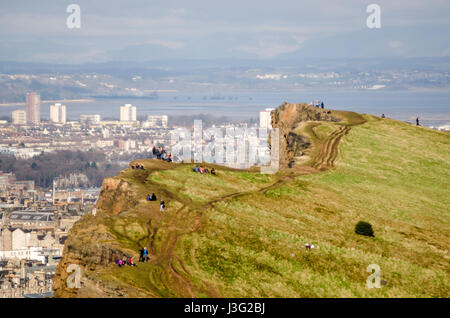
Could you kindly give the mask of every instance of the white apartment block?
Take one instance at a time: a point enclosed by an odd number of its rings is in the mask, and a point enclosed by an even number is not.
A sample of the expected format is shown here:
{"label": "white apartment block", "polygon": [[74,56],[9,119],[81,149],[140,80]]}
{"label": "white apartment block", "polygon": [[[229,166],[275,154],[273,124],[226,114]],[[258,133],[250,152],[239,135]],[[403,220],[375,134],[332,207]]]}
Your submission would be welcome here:
{"label": "white apartment block", "polygon": [[121,106],[120,109],[120,121],[136,121],[136,107],[131,105],[132,104],[125,104],[125,106]]}
{"label": "white apartment block", "polygon": [[24,110],[16,110],[12,112],[12,123],[15,124],[20,125],[24,125],[27,123],[26,118],[26,111]]}
{"label": "white apartment block", "polygon": [[168,116],[166,115],[148,115],[147,117],[147,121],[143,123],[143,127],[146,128],[151,128],[155,127],[162,128],[167,128],[168,120]]}
{"label": "white apartment block", "polygon": [[51,105],[50,108],[50,121],[54,123],[65,124],[66,122],[66,106],[59,103],[55,103],[55,105]]}
{"label": "white apartment block", "polygon": [[4,259],[15,258],[19,259],[36,260],[42,262],[40,263],[45,263],[45,256],[42,252],[43,248],[41,247],[37,247],[33,246],[35,247],[29,247],[17,250],[1,251],[0,252],[0,259]]}
{"label": "white apartment block", "polygon": [[80,117],[80,122],[83,123],[99,123],[101,119],[100,114],[81,114]]}
{"label": "white apartment block", "polygon": [[273,109],[275,108],[266,108],[265,110],[260,112],[260,128],[265,128],[272,129],[271,120],[271,111],[275,110]]}

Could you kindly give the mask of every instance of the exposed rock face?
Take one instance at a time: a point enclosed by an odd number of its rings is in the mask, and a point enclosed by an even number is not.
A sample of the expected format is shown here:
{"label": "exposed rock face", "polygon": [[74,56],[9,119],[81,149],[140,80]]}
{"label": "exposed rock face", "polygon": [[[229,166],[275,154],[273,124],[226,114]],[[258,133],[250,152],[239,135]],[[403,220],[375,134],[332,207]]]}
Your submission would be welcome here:
{"label": "exposed rock face", "polygon": [[[136,251],[129,251],[121,246],[116,240],[116,238],[108,227],[98,221],[98,215],[97,218],[89,214],[85,216],[73,226],[66,241],[62,258],[55,274],[53,288],[55,291],[55,297],[91,297],[118,296],[114,291],[111,291],[105,286],[100,287],[97,280],[90,281],[89,276],[85,274],[91,271],[95,271],[97,267],[103,267],[115,262],[116,258],[135,256]],[[137,205],[137,200],[133,197],[130,184],[118,178],[106,178],[103,183],[99,199],[96,207],[100,217],[105,216],[111,216],[132,208]],[[80,289],[72,289],[67,287],[67,280],[71,274],[67,270],[70,264],[79,265],[83,273],[81,283],[84,288]]]}
{"label": "exposed rock face", "polygon": [[295,157],[300,156],[304,150],[310,147],[311,143],[310,139],[308,137],[295,133],[295,131],[302,122],[311,121],[322,121],[337,122],[342,120],[339,117],[335,116],[332,111],[313,107],[306,104],[296,104],[284,103],[279,107],[277,108],[271,113],[272,119],[271,123],[273,128],[279,128],[280,132],[280,167],[292,167]]}
{"label": "exposed rock face", "polygon": [[53,289],[56,289],[55,297],[78,297],[83,296],[78,294],[79,290],[68,288],[67,281],[72,272],[68,273],[68,267],[72,264],[78,265],[81,269],[83,274],[81,282],[83,286],[89,285],[89,278],[85,273],[91,271],[95,271],[98,266],[106,266],[111,263],[113,263],[115,258],[121,258],[127,254],[114,243],[115,237],[102,225],[85,226],[85,221],[82,228],[78,222],[71,232],[77,235],[69,235],[65,245],[63,256],[55,275]]}
{"label": "exposed rock face", "polygon": [[137,203],[132,197],[130,186],[130,184],[118,178],[106,178],[103,182],[102,187],[97,206],[98,212],[103,212],[114,215],[120,212],[125,209],[131,208]]}

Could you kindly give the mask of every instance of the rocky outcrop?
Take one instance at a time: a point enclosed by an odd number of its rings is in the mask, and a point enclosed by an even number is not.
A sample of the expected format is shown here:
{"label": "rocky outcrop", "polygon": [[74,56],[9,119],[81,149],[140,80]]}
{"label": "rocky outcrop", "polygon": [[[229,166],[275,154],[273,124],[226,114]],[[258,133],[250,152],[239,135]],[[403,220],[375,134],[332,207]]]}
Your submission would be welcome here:
{"label": "rocky outcrop", "polygon": [[97,211],[105,213],[115,215],[126,209],[131,208],[137,203],[136,200],[134,200],[131,189],[131,185],[127,182],[121,179],[117,178],[106,178],[103,182],[101,191],[97,205]]}
{"label": "rocky outcrop", "polygon": [[280,138],[280,142],[279,146],[280,152],[280,167],[285,168],[291,168],[295,162],[295,158],[302,155],[304,151],[311,146],[311,140],[307,136],[299,134],[295,132],[302,122],[313,121],[319,121],[338,122],[342,120],[339,117],[334,115],[332,111],[318,108],[310,106],[304,103],[299,104],[283,103],[280,107],[276,108],[271,114],[272,119],[271,122],[273,128],[279,128]]}
{"label": "rocky outcrop", "polygon": [[[70,288],[67,281],[72,273],[68,271],[68,267],[72,264],[78,265],[82,272],[82,277],[81,284],[84,286],[89,284],[89,276],[85,274],[94,271],[99,267],[107,266],[114,262],[114,258],[121,258],[128,254],[119,245],[115,243],[116,239],[105,226],[94,223],[90,226],[85,225],[90,223],[86,219],[83,223],[78,222],[71,231],[64,248],[63,257],[59,264],[54,280],[55,297],[79,297],[79,290],[75,288]],[[87,218],[93,218],[90,214]]]}
{"label": "rocky outcrop", "polygon": [[[88,274],[95,271],[99,268],[105,267],[114,262],[116,258],[121,258],[124,256],[137,256],[135,251],[127,249],[120,245],[114,232],[114,223],[112,227],[107,226],[110,222],[108,218],[130,209],[136,206],[137,202],[133,195],[132,186],[127,182],[118,178],[106,178],[103,182],[99,199],[96,206],[97,212],[96,218],[90,214],[84,216],[73,226],[65,243],[63,255],[55,274],[53,288],[55,291],[55,297],[95,297],[108,295],[111,296],[119,296],[114,291],[108,290],[105,286],[100,287],[97,278],[91,281]],[[68,287],[67,280],[72,272],[68,272],[68,267],[72,264],[78,265],[83,273],[81,283],[83,287],[80,289]],[[93,286],[96,291],[92,290]]]}

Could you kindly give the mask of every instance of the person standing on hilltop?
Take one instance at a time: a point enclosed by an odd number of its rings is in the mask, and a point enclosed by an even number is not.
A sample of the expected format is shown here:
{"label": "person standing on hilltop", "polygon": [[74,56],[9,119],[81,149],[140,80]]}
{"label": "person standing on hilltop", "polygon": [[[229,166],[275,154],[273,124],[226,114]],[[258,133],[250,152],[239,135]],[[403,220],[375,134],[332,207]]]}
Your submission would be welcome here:
{"label": "person standing on hilltop", "polygon": [[148,251],[147,247],[144,247],[143,252],[143,260],[144,262],[148,262]]}
{"label": "person standing on hilltop", "polygon": [[144,261],[144,257],[145,247],[144,249],[140,249],[139,251],[140,253],[139,262],[143,262]]}
{"label": "person standing on hilltop", "polygon": [[420,126],[419,121],[419,117],[417,117],[416,120],[416,125],[419,126]]}

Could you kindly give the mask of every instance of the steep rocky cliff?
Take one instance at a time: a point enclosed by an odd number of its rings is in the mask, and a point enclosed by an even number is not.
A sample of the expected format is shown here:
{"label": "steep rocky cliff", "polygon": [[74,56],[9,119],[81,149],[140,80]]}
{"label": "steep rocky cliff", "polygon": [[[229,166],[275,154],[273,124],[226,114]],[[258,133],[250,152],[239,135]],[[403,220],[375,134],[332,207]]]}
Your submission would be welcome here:
{"label": "steep rocky cliff", "polygon": [[302,135],[301,128],[305,123],[324,122],[338,122],[342,121],[342,117],[337,115],[333,111],[310,106],[304,103],[296,104],[284,103],[273,111],[272,112],[272,127],[280,129],[280,166],[292,168],[298,158],[305,155],[305,151],[310,147],[312,143],[311,138],[304,133]]}
{"label": "steep rocky cliff", "polygon": [[[131,209],[136,206],[137,200],[133,195],[132,185],[126,181],[119,178],[106,178],[103,183],[96,209],[97,216],[87,215],[74,225],[70,232],[64,248],[63,257],[59,265],[54,281],[55,297],[84,297],[115,296],[120,295],[120,291],[115,287],[102,286],[96,277],[93,282],[90,278],[89,273],[95,273],[99,268],[103,268],[113,264],[115,259],[125,256],[136,256],[136,252],[127,248],[121,244],[117,239],[117,234],[111,224],[109,217]],[[72,264],[79,265],[83,273],[81,281],[83,288],[79,289],[75,288],[68,288],[67,284],[68,276],[74,272],[68,272],[67,267]],[[143,235],[146,235],[145,226],[143,230]]]}

